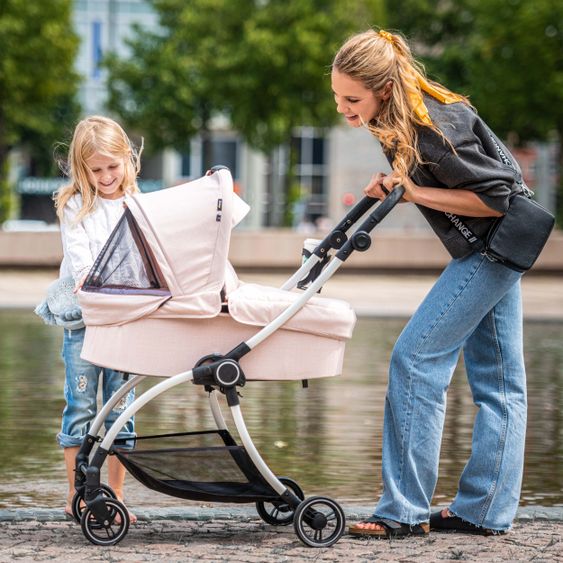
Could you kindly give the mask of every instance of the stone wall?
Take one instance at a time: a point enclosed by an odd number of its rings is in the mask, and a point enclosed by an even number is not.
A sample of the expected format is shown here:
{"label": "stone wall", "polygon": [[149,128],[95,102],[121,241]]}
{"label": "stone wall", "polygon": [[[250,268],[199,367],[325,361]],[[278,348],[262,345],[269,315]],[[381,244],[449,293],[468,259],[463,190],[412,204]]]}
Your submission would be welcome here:
{"label": "stone wall", "polygon": [[[434,270],[442,268],[448,261],[448,255],[437,238],[431,233],[418,232],[411,234],[400,233],[391,231],[373,231],[371,248],[363,253],[354,253],[343,267],[369,271],[384,270]],[[230,259],[235,268],[274,269],[272,268],[297,269],[301,260],[301,250],[304,239],[315,235],[305,235],[287,230],[266,230],[256,231],[242,230],[233,232],[230,253]],[[58,267],[62,254],[60,235],[56,230],[46,232],[0,232],[0,267]],[[553,233],[534,268],[534,272],[557,273],[563,272],[563,231]]]}

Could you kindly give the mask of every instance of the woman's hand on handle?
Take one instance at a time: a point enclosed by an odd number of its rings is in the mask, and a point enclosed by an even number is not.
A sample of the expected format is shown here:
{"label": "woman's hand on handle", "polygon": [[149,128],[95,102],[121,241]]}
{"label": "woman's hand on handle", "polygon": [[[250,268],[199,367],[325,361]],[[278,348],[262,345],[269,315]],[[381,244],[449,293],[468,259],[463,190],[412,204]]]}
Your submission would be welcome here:
{"label": "woman's hand on handle", "polygon": [[409,178],[402,178],[396,171],[389,174],[385,174],[381,172],[373,175],[368,185],[364,188],[364,192],[367,196],[381,200],[384,200],[387,195],[398,185],[402,185],[405,189],[405,193],[401,201],[405,202],[412,201],[417,187]]}

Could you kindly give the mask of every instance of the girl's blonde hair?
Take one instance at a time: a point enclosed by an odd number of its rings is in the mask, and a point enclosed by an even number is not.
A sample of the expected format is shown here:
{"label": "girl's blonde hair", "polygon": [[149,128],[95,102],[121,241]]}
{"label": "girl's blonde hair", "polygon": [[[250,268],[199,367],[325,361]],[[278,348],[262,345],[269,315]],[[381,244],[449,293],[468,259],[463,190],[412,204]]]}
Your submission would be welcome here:
{"label": "girl's blonde hair", "polygon": [[427,80],[423,65],[415,60],[407,43],[400,35],[382,31],[370,30],[350,37],[335,55],[332,68],[360,82],[376,95],[380,95],[388,82],[392,81],[392,92],[390,98],[384,101],[379,115],[366,125],[372,134],[378,138],[385,150],[394,152],[393,168],[403,176],[409,176],[415,166],[423,163],[417,141],[417,126],[429,127],[447,142],[442,132],[432,123],[423,101],[422,92],[426,92],[444,103],[451,103],[459,101],[469,104],[467,98],[452,92],[443,86]]}
{"label": "girl's blonde hair", "polygon": [[125,195],[139,191],[136,180],[140,170],[140,157],[142,150],[142,146],[137,150],[131,142],[122,127],[112,119],[101,116],[90,116],[79,122],[75,129],[68,153],[68,160],[62,171],[70,178],[70,183],[58,190],[54,197],[58,217],[62,221],[64,208],[71,197],[78,193],[82,195],[82,206],[76,218],[77,223],[93,210],[96,204],[97,188],[91,184],[87,161],[97,153],[112,158],[122,158],[124,162],[124,178],[121,186]]}

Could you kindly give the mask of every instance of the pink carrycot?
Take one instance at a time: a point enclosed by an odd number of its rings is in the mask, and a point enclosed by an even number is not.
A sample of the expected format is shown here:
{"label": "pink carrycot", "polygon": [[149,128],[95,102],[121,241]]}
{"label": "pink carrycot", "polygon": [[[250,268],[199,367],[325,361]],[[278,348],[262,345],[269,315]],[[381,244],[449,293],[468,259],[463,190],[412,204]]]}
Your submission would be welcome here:
{"label": "pink carrycot", "polygon": [[[268,324],[299,298],[302,294],[260,285],[240,283],[227,259],[232,228],[246,216],[249,207],[234,193],[230,172],[225,168],[193,182],[147,194],[138,194],[128,198],[124,215],[98,258],[78,297],[87,328],[82,357],[95,364],[130,373],[152,376],[169,377],[192,368],[201,357],[210,353],[224,354]],[[241,366],[248,380],[277,380],[308,379],[338,375],[341,371],[346,340],[351,337],[356,315],[347,302],[314,296],[277,331],[241,360]],[[307,354],[298,354],[298,350],[307,350]]]}

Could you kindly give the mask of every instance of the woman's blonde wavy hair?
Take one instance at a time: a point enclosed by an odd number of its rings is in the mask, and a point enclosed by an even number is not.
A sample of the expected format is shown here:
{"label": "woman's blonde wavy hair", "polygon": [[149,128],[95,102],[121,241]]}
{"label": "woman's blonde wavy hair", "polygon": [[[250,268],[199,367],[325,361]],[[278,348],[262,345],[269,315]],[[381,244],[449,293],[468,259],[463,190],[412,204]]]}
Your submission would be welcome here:
{"label": "woman's blonde wavy hair", "polygon": [[434,97],[446,99],[450,102],[459,101],[469,104],[467,98],[452,92],[443,86],[427,80],[423,65],[415,60],[405,39],[397,34],[384,31],[370,30],[350,37],[338,51],[333,61],[332,68],[360,82],[376,95],[380,95],[389,80],[393,84],[390,98],[383,102],[379,115],[366,125],[372,134],[379,139],[385,151],[394,152],[393,168],[402,176],[409,177],[415,166],[423,163],[419,149],[416,126],[425,126],[430,128],[447,141],[442,133],[431,121],[428,116],[422,116],[419,107],[425,108],[422,101],[422,91],[432,90]]}
{"label": "woman's blonde wavy hair", "polygon": [[59,219],[63,220],[63,209],[71,197],[78,193],[82,195],[82,206],[75,220],[77,223],[94,210],[98,194],[97,187],[91,184],[87,161],[97,153],[112,158],[122,158],[124,162],[124,179],[121,187],[125,195],[139,191],[136,179],[140,171],[140,157],[143,147],[136,149],[121,126],[112,119],[101,116],[90,116],[79,122],[75,129],[70,145],[66,164],[61,166],[63,173],[68,176],[70,183],[58,190],[54,197],[55,205]]}

